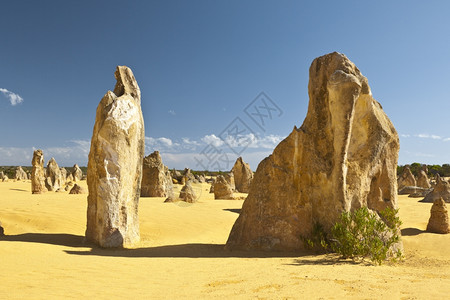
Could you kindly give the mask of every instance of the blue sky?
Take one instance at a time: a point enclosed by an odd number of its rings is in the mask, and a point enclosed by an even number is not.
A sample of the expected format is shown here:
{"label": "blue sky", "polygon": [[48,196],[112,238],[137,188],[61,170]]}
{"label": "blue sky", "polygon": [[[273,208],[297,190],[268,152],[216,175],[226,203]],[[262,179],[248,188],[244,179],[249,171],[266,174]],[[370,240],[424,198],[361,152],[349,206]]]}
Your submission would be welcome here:
{"label": "blue sky", "polygon": [[[368,79],[374,96],[382,105],[400,135],[401,146],[399,164],[416,162],[441,164],[450,162],[450,132],[448,124],[450,101],[448,94],[450,62],[450,2],[442,1],[242,1],[44,1],[2,1],[0,27],[0,165],[31,165],[32,149],[43,148],[46,161],[54,156],[61,166],[86,165],[96,108],[103,95],[115,87],[114,70],[117,65],[127,65],[132,69],[141,89],[146,135],[146,155],[158,149],[168,167],[202,169],[201,164],[210,169],[228,170],[239,153],[255,170],[260,160],[271,153],[276,144],[304,121],[308,103],[307,87],[309,66],[314,58],[335,51],[346,54]],[[262,101],[276,108],[261,127],[246,113]],[[234,126],[245,128],[240,141],[222,134]]]}

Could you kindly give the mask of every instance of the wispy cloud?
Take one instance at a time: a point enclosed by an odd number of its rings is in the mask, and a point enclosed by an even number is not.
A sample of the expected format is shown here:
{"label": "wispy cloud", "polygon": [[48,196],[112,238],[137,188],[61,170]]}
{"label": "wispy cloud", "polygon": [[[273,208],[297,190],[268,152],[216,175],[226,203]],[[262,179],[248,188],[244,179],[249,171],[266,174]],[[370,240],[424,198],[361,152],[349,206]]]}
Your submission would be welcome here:
{"label": "wispy cloud", "polygon": [[23,102],[24,100],[22,97],[17,94],[10,91],[4,88],[0,88],[0,92],[4,94],[8,99],[10,102],[12,106],[14,106],[18,104]]}
{"label": "wispy cloud", "polygon": [[427,139],[440,140],[445,142],[450,141],[450,137],[445,137],[438,135],[425,133],[421,133],[419,134],[400,134],[400,137],[405,138],[414,138]]}
{"label": "wispy cloud", "polygon": [[420,138],[432,139],[439,140],[443,139],[442,137],[437,135],[431,134],[418,134],[414,136]]}
{"label": "wispy cloud", "polygon": [[173,110],[169,110],[168,113],[174,116],[176,115],[176,112]]}

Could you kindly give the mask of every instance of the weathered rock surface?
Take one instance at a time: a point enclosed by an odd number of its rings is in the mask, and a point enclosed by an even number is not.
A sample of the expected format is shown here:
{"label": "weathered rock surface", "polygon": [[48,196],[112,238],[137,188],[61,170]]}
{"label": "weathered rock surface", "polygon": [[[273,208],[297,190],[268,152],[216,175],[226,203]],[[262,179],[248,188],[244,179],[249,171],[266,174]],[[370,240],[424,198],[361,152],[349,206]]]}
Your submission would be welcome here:
{"label": "weathered rock surface", "polygon": [[439,198],[434,201],[430,213],[431,213],[429,221],[427,225],[427,231],[434,233],[446,234],[450,233],[450,226],[448,212],[446,205],[443,199]]}
{"label": "weathered rock surface", "polygon": [[436,183],[432,191],[426,195],[424,199],[420,202],[424,202],[435,203],[433,202],[442,197],[445,202],[450,203],[450,185],[446,180],[442,178],[438,175],[436,178]]}
{"label": "weathered rock surface", "polygon": [[35,150],[33,154],[32,162],[31,184],[32,194],[40,194],[48,191],[45,185],[44,161],[43,151],[41,150]]}
{"label": "weathered rock surface", "polygon": [[[424,169],[420,170],[420,171],[418,175],[417,182],[417,186],[423,188],[427,189],[431,188],[430,180],[429,180],[426,172]],[[424,165],[425,167],[426,169],[426,165]]]}
{"label": "weathered rock surface", "polygon": [[[185,168],[183,172],[184,182],[184,183],[189,181],[193,182],[197,182],[197,181],[194,175],[189,168]],[[183,180],[182,181],[183,183]]]}
{"label": "weathered rock surface", "polygon": [[22,168],[21,166],[18,166],[15,171],[15,178],[13,179],[20,181],[29,179],[28,178],[28,177],[26,173]]}
{"label": "weathered rock surface", "polygon": [[8,182],[9,180],[9,179],[7,175],[4,175],[2,181],[3,182]]}
{"label": "weathered rock surface", "polygon": [[71,172],[73,179],[73,181],[81,181],[83,176],[83,175],[82,171],[77,164],[75,164],[72,169],[72,172]]}
{"label": "weathered rock surface", "polygon": [[2,224],[0,221],[0,236],[4,236],[5,235],[4,232],[4,227],[3,229]]}
{"label": "weathered rock surface", "polygon": [[188,202],[189,203],[193,203],[197,202],[197,196],[189,180],[186,183],[181,190],[179,195],[179,199],[182,201]]}
{"label": "weathered rock surface", "polygon": [[410,165],[406,165],[403,170],[403,171],[400,175],[397,181],[398,183],[398,190],[400,190],[405,187],[408,186],[417,186],[417,183],[415,178],[410,169]]}
{"label": "weathered rock surface", "polygon": [[0,180],[3,180],[5,176],[4,172],[2,171],[0,171]]}
{"label": "weathered rock surface", "polygon": [[259,164],[250,188],[249,194],[243,205],[240,215],[233,227],[227,242],[227,249],[297,250],[305,248],[301,236],[310,236],[314,223],[321,223],[326,233],[334,225],[341,213],[366,206],[373,211],[379,211],[388,207],[397,208],[397,187],[396,174],[399,146],[399,140],[396,130],[382,109],[381,105],[373,99],[367,80],[353,63],[342,54],[336,52],[315,59],[310,67],[309,96],[309,106],[306,118],[302,126],[293,130],[291,134],[276,147],[273,153]]}
{"label": "weathered rock surface", "polygon": [[81,186],[77,184],[74,184],[74,185],[70,191],[69,194],[87,194],[87,193],[86,189]]}
{"label": "weathered rock surface", "polygon": [[74,180],[73,175],[70,173],[69,173],[66,178],[66,182],[73,182]]}
{"label": "weathered rock surface", "polygon": [[138,208],[142,175],[142,162],[144,155],[144,123],[141,108],[141,95],[140,90],[131,70],[124,66],[118,66],[115,73],[117,81],[114,92],[108,91],[98,105],[89,156],[87,181],[89,193],[88,198],[86,239],[103,247],[131,247],[140,240],[138,213]]}
{"label": "weathered rock surface", "polygon": [[173,197],[173,184],[171,175],[169,171],[168,167],[163,164],[159,151],[155,151],[143,159],[143,165],[141,191],[141,197]]}
{"label": "weathered rock surface", "polygon": [[218,175],[214,183],[213,188],[214,195],[215,199],[233,199],[233,191],[232,186],[231,186],[229,181],[224,177],[226,176]]}
{"label": "weathered rock surface", "polygon": [[238,192],[244,193],[248,193],[249,191],[250,186],[251,182],[253,179],[253,173],[249,165],[243,161],[242,157],[239,157],[236,161],[231,171],[234,175],[235,187]]}
{"label": "weathered rock surface", "polygon": [[64,185],[67,179],[67,170],[63,167],[60,168],[61,178],[61,185]]}
{"label": "weathered rock surface", "polygon": [[235,181],[234,176],[234,174],[230,172],[231,173],[227,173],[223,175],[223,176],[228,183],[231,188],[233,192],[236,191]]}
{"label": "weathered rock surface", "polygon": [[59,167],[55,159],[52,157],[47,164],[45,185],[48,191],[55,191],[62,187],[62,183],[61,172]]}

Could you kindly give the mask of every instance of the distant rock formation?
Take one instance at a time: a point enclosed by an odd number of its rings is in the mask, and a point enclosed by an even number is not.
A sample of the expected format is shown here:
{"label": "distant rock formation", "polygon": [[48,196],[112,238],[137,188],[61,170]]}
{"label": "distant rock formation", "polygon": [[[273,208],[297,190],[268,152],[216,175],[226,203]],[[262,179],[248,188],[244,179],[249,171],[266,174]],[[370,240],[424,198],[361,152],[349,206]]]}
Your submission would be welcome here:
{"label": "distant rock formation", "polygon": [[410,167],[409,165],[405,165],[403,171],[397,180],[398,184],[398,190],[400,190],[405,187],[408,186],[417,186],[416,180],[410,169]]}
{"label": "distant rock formation", "polygon": [[163,164],[159,151],[155,151],[143,159],[143,164],[141,190],[141,197],[174,197],[173,189],[173,185],[172,178],[169,171],[168,167]]}
{"label": "distant rock formation", "polygon": [[179,199],[182,201],[190,203],[194,203],[197,202],[197,196],[194,190],[191,185],[190,181],[187,181],[186,183],[181,190],[179,195]]}
{"label": "distant rock formation", "polygon": [[236,161],[231,171],[234,175],[235,187],[238,192],[244,193],[248,193],[249,191],[250,185],[253,178],[253,173],[249,165],[243,161],[242,157],[239,157]]}
{"label": "distant rock formation", "polygon": [[140,240],[138,213],[138,208],[142,175],[142,161],[144,157],[144,122],[141,107],[141,93],[131,69],[124,66],[118,66],[115,73],[116,83],[114,92],[108,91],[98,105],[89,154],[87,181],[89,194],[88,199],[86,239],[103,247],[131,247]]}
{"label": "distant rock formation", "polygon": [[61,185],[65,185],[65,183],[67,179],[67,170],[63,167],[60,168],[61,178]]}
{"label": "distant rock formation", "polygon": [[[306,248],[301,237],[310,236],[315,223],[321,224],[325,232],[329,232],[342,213],[366,206],[372,211],[378,212],[388,207],[397,208],[397,186],[396,175],[399,146],[399,140],[396,130],[382,109],[381,105],[373,99],[367,80],[358,69],[345,55],[335,52],[315,59],[310,68],[309,95],[310,99],[307,116],[302,126],[294,129],[290,135],[278,144],[272,154],[260,163],[254,176],[248,196],[243,205],[241,212],[232,229],[226,245],[227,249],[255,249],[289,251]],[[401,247],[398,243],[394,248]]]}
{"label": "distant rock formation", "polygon": [[444,179],[437,175],[436,179],[436,183],[432,191],[426,195],[424,199],[420,202],[424,202],[435,203],[433,202],[442,197],[445,202],[450,203],[450,184]]}
{"label": "distant rock formation", "polygon": [[18,181],[20,181],[27,180],[28,178],[27,174],[26,173],[22,168],[21,166],[18,166],[15,171],[15,177],[14,179]]}
{"label": "distant rock formation", "polygon": [[423,165],[418,175],[417,182],[417,186],[423,188],[427,189],[431,188],[431,185],[427,175],[428,171],[427,166],[425,165]]}
{"label": "distant rock formation", "polygon": [[[227,173],[223,175],[223,176],[228,183],[233,192],[236,191],[235,181],[234,176],[234,174],[230,172],[231,173]],[[217,182],[217,177],[216,180]]]}
{"label": "distant rock formation", "polygon": [[75,164],[72,169],[72,172],[71,172],[73,179],[73,181],[78,182],[76,181],[81,181],[83,176],[82,170],[80,168],[77,164]]}
{"label": "distant rock formation", "polygon": [[66,182],[73,182],[74,180],[73,175],[70,173],[69,173],[66,178]]}
{"label": "distant rock formation", "polygon": [[55,159],[52,157],[48,162],[47,164],[45,185],[48,191],[55,191],[59,189],[63,185],[62,183],[61,172],[59,167]]}
{"label": "distant rock formation", "polygon": [[70,191],[69,194],[87,194],[87,193],[86,189],[81,186],[77,184],[74,184],[74,185]]}
{"label": "distant rock formation", "polygon": [[41,150],[35,150],[33,154],[32,162],[31,184],[32,194],[40,194],[48,191],[45,185],[44,161],[43,151]]}
{"label": "distant rock formation", "polygon": [[0,180],[3,180],[5,176],[4,172],[2,171],[0,171]]}
{"label": "distant rock formation", "polygon": [[450,228],[448,212],[446,205],[443,199],[439,198],[434,201],[430,213],[431,213],[429,221],[427,225],[427,231],[434,233],[446,234],[450,233]]}
{"label": "distant rock formation", "polygon": [[190,169],[189,168],[185,168],[183,172],[183,177],[185,178],[181,181],[184,182],[184,183],[190,181],[193,183],[198,183],[198,182],[195,177],[192,173]]}
{"label": "distant rock formation", "polygon": [[215,199],[233,199],[233,190],[231,186],[229,181],[227,181],[225,177],[221,175],[218,175],[215,181],[213,186],[214,186],[213,190]]}

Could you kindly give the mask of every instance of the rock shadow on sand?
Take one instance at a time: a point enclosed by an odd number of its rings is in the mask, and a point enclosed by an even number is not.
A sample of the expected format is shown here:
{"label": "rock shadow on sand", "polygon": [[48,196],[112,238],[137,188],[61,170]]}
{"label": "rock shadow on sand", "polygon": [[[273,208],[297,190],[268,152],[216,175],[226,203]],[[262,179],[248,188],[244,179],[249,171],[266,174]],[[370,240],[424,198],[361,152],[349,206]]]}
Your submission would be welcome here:
{"label": "rock shadow on sand", "polygon": [[417,229],[419,228],[415,228],[409,227],[411,228],[407,228],[401,229],[401,235],[404,236],[416,236],[418,235],[426,232],[425,230]]}
{"label": "rock shadow on sand", "polygon": [[84,239],[84,236],[70,234],[58,233],[54,234],[44,233],[24,233],[26,234],[11,235],[7,235],[0,237],[0,242],[3,241],[24,242],[37,243],[56,245],[72,247],[88,247],[83,243]]}
{"label": "rock shadow on sand", "polygon": [[310,255],[311,253],[304,254],[297,252],[278,252],[225,250],[225,244],[204,244],[198,243],[171,245],[130,249],[111,249],[101,248],[90,243],[85,243],[85,237],[80,235],[67,234],[39,233],[26,233],[15,235],[7,235],[0,237],[0,244],[2,241],[17,242],[23,242],[47,244],[52,245],[65,246],[73,248],[90,248],[92,249],[79,251],[77,250],[63,250],[68,254],[73,255],[115,257],[124,257],[135,258],[144,257],[149,258],[153,257],[158,258],[252,258],[298,257],[304,255]]}

